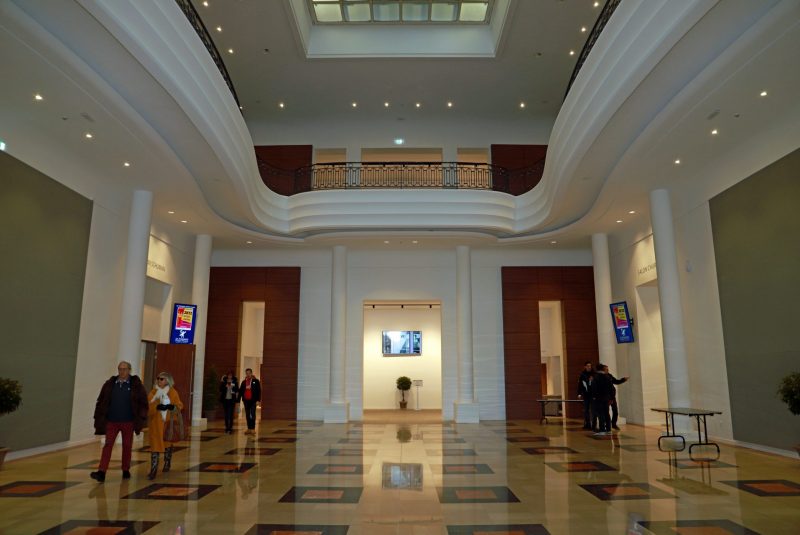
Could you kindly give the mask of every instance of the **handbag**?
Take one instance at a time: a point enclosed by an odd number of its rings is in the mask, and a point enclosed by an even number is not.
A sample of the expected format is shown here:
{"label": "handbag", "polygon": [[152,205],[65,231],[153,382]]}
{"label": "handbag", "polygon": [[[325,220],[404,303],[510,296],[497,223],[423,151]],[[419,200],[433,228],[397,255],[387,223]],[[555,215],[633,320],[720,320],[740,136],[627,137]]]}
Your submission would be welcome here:
{"label": "handbag", "polygon": [[174,410],[168,411],[164,425],[163,440],[166,442],[178,442],[186,439],[186,430],[180,410],[176,407]]}

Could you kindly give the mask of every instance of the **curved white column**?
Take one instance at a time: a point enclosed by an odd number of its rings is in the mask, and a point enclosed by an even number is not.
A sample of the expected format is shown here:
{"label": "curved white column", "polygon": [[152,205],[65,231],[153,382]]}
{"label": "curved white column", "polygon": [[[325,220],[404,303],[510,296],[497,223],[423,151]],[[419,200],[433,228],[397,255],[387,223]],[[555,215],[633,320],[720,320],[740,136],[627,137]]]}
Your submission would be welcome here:
{"label": "curved white column", "polygon": [[609,306],[612,301],[608,239],[607,235],[603,233],[592,234],[593,269],[596,310],[596,317],[598,344],[599,362],[606,364],[613,374],[619,375],[617,368],[615,337],[611,320]]}
{"label": "curved white column", "polygon": [[118,350],[118,361],[126,361],[132,363],[134,370],[138,367],[141,344],[141,339],[146,273],[148,254],[153,195],[151,191],[137,190],[133,195],[130,215],[125,270],[123,285],[122,310],[120,321],[120,334]]}
{"label": "curved white column", "polygon": [[325,423],[342,423],[347,422],[349,413],[349,404],[345,401],[346,331],[347,285],[347,259],[345,246],[338,245],[333,247],[332,258],[331,315],[330,367],[329,380],[329,400],[325,410]]}
{"label": "curved white column", "polygon": [[212,239],[211,235],[198,235],[196,239],[192,285],[192,304],[197,305],[195,333],[195,355],[193,389],[192,426],[205,426],[205,420],[202,416],[202,406],[204,382],[204,371],[206,331],[208,312],[208,301]]}
{"label": "curved white column", "polygon": [[470,248],[466,246],[457,246],[456,251],[457,255],[456,278],[457,286],[456,290],[458,357],[458,397],[455,403],[455,421],[462,423],[475,423],[479,421],[478,405],[475,401],[474,393],[472,323],[471,274],[471,265]]}
{"label": "curved white column", "polygon": [[691,407],[691,402],[687,356],[685,344],[678,269],[672,214],[669,192],[663,189],[650,192],[651,219],[658,276],[658,283],[667,385],[668,402],[671,407]]}

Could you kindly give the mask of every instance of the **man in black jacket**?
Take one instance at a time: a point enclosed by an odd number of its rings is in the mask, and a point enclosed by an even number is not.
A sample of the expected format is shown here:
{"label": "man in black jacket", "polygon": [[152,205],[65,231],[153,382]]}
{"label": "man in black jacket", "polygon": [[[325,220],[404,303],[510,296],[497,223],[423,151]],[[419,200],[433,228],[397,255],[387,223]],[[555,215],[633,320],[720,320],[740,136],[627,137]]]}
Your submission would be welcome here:
{"label": "man in black jacket", "polygon": [[592,429],[592,410],[591,412],[592,399],[590,393],[590,387],[593,375],[593,366],[591,361],[586,361],[579,378],[577,392],[577,398],[583,400],[584,412],[584,422],[583,429]]}
{"label": "man in black jacket", "polygon": [[256,412],[256,407],[261,398],[261,389],[259,380],[253,374],[252,369],[248,368],[246,371],[246,376],[239,387],[238,396],[238,401],[243,401],[248,430],[244,434],[255,434]]}
{"label": "man in black jacket", "polygon": [[129,479],[132,451],[133,433],[139,434],[146,424],[149,406],[146,391],[139,376],[131,375],[131,363],[123,361],[118,364],[118,376],[113,376],[104,383],[96,403],[94,414],[95,434],[106,435],[98,470],[90,473],[90,477],[102,483],[104,480],[117,434],[121,432],[123,448],[122,457],[122,479]]}
{"label": "man in black jacket", "polygon": [[609,414],[609,407],[613,394],[613,384],[610,377],[605,371],[606,367],[602,364],[597,364],[596,371],[591,386],[591,392],[593,403],[593,408],[599,420],[599,431],[595,434],[602,435],[606,435],[610,433],[611,425]]}
{"label": "man in black jacket", "polygon": [[611,380],[612,384],[612,395],[610,407],[611,407],[611,428],[615,430],[621,429],[617,426],[618,416],[618,408],[616,398],[616,389],[614,385],[623,384],[629,379],[628,375],[620,379],[615,378],[609,371],[608,365],[603,367],[605,372]]}

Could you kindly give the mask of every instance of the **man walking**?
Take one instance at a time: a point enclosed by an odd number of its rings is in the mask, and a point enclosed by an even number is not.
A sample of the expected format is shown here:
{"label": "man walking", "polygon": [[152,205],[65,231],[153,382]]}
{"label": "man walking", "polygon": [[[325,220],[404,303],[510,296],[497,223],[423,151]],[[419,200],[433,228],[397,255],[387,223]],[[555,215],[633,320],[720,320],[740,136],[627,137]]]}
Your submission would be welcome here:
{"label": "man walking", "polygon": [[245,370],[246,376],[240,386],[238,394],[238,401],[243,401],[244,405],[246,419],[248,428],[245,434],[255,435],[256,410],[257,404],[261,397],[261,389],[259,380],[253,376],[252,369],[248,368]]}
{"label": "man walking", "polygon": [[102,483],[105,479],[114,443],[118,433],[122,433],[122,479],[130,479],[130,473],[133,436],[134,432],[138,435],[144,427],[147,420],[148,408],[147,393],[139,377],[131,374],[131,363],[123,361],[118,364],[118,375],[107,380],[102,387],[96,403],[94,414],[95,435],[106,435],[98,470],[90,473],[90,477]]}

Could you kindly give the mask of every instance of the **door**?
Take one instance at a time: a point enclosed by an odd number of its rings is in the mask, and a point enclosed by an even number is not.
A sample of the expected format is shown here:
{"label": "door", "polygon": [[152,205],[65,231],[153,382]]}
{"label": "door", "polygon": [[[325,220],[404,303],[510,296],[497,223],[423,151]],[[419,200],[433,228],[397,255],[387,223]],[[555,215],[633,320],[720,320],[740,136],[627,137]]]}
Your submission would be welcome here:
{"label": "door", "polygon": [[154,377],[161,372],[168,372],[173,376],[175,387],[180,396],[184,406],[182,414],[184,422],[187,427],[191,424],[192,404],[194,385],[193,386],[195,345],[191,344],[168,344],[158,343],[156,347],[154,362]]}

